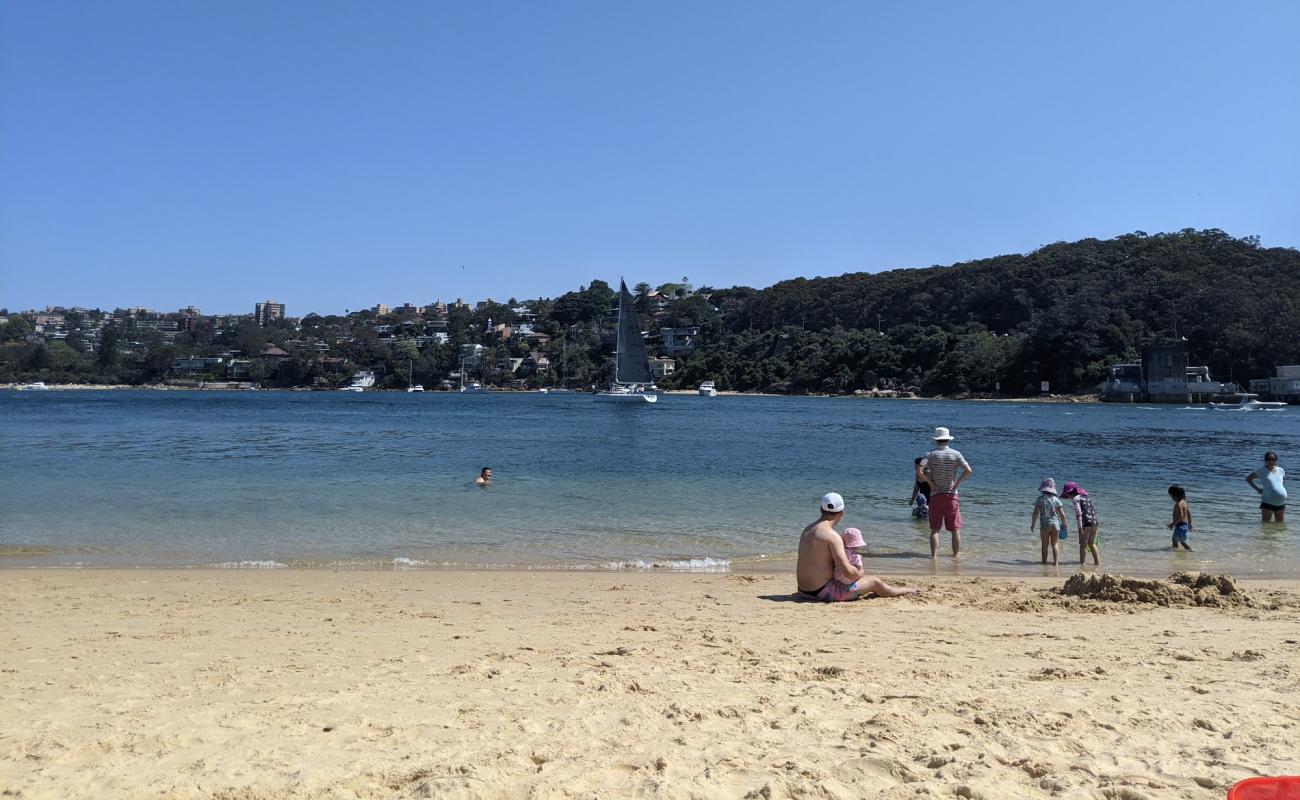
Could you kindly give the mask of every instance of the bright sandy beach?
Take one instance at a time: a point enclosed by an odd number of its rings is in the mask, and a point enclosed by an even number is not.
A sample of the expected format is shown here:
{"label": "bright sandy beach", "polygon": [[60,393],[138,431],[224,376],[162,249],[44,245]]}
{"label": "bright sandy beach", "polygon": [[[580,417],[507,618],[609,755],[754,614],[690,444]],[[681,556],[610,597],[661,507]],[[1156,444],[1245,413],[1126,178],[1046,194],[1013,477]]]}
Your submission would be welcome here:
{"label": "bright sandy beach", "polygon": [[833,606],[791,601],[792,576],[584,573],[87,570],[4,571],[0,633],[0,794],[24,798],[113,797],[147,798],[646,797],[753,798],[1219,798],[1241,777],[1300,772],[1300,591],[1292,584],[1246,584],[1228,607],[1175,607],[1061,597],[1061,580],[911,580],[927,590],[921,599],[873,600]]}

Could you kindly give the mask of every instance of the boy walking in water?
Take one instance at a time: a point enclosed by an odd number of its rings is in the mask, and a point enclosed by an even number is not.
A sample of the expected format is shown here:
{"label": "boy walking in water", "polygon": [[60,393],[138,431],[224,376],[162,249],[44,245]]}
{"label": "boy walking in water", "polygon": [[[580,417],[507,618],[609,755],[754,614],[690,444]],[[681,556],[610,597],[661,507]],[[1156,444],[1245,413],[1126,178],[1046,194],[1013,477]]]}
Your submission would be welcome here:
{"label": "boy walking in water", "polygon": [[922,458],[916,469],[917,481],[927,481],[931,488],[929,510],[931,559],[936,558],[940,530],[945,527],[951,532],[953,556],[958,555],[960,550],[960,531],[962,524],[957,492],[959,485],[974,472],[960,452],[948,446],[953,438],[946,427],[936,427],[933,438],[935,447]]}
{"label": "boy walking in water", "polygon": [[1171,485],[1168,490],[1169,495],[1174,501],[1172,520],[1167,527],[1173,531],[1172,540],[1172,549],[1177,550],[1180,544],[1187,551],[1193,550],[1188,543],[1188,535],[1193,526],[1192,517],[1184,488],[1178,485]]}

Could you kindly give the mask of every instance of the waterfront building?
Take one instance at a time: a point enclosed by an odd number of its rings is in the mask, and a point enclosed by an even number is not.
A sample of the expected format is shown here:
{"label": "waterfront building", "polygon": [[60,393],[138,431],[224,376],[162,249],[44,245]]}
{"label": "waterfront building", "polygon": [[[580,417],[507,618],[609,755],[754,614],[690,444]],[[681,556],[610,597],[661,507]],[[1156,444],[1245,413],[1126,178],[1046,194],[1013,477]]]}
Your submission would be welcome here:
{"label": "waterfront building", "polygon": [[1300,365],[1276,366],[1276,375],[1268,378],[1254,379],[1250,381],[1250,391],[1264,396],[1269,400],[1293,403],[1300,403]]}
{"label": "waterfront building", "polygon": [[1103,386],[1101,397],[1102,401],[1121,402],[1194,403],[1207,402],[1216,395],[1237,391],[1236,385],[1214,381],[1207,366],[1188,365],[1186,344],[1151,345],[1143,351],[1143,358],[1137,363],[1115,365],[1110,368],[1110,378]]}
{"label": "waterfront building", "polygon": [[649,361],[651,375],[656,378],[665,378],[675,373],[675,359],[667,357],[657,357]]}
{"label": "waterfront building", "polygon": [[659,335],[660,341],[659,350],[662,354],[671,356],[684,355],[689,355],[694,352],[700,328],[692,326],[679,328],[669,327],[661,328]]}

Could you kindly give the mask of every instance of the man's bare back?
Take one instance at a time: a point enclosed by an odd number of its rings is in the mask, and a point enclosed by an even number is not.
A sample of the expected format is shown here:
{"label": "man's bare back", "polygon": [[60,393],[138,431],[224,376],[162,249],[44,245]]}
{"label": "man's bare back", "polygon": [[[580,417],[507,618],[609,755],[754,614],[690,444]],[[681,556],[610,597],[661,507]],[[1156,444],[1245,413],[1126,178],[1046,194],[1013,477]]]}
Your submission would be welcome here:
{"label": "man's bare back", "polygon": [[834,520],[824,517],[809,525],[802,531],[798,548],[797,575],[798,589],[807,592],[817,592],[832,579],[838,555],[844,573],[856,577],[861,577],[861,570],[848,562],[842,539],[833,527]]}

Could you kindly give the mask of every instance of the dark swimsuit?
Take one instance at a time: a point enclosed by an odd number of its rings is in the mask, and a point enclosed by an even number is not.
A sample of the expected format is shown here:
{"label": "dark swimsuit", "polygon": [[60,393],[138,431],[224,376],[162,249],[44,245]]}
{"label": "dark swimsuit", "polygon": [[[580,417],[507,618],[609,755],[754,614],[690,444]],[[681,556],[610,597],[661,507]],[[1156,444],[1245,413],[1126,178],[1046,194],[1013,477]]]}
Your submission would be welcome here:
{"label": "dark swimsuit", "polygon": [[820,599],[820,593],[829,585],[831,581],[829,581],[817,590],[805,590],[799,587],[798,592],[803,595],[816,599]]}

